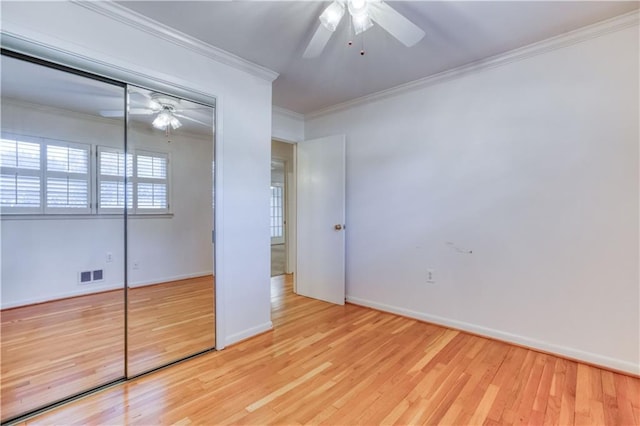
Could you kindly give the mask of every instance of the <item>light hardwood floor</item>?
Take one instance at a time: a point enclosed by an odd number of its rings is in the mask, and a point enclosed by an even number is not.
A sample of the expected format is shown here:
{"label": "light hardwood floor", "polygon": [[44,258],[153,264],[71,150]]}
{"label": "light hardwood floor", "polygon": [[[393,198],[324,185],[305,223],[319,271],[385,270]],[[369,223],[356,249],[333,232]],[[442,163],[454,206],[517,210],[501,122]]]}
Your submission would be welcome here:
{"label": "light hardwood floor", "polygon": [[[125,376],[125,323],[124,318],[125,302],[123,290],[114,290],[1,311],[1,348],[0,414],[3,421]],[[209,276],[128,289],[128,375],[132,376],[212,347],[215,343],[213,277]]]}
{"label": "light hardwood floor", "polygon": [[215,346],[214,285],[212,276],[207,276],[129,289],[127,307],[128,317],[127,350],[128,376],[133,376]]}
{"label": "light hardwood floor", "polygon": [[286,261],[285,256],[286,256],[284,244],[271,244],[271,275],[272,277],[281,275],[285,274],[285,267]]}
{"label": "light hardwood floor", "polygon": [[106,292],[5,310],[1,311],[1,375],[0,379],[1,419],[5,420],[42,406],[120,378],[124,376],[124,289]]}
{"label": "light hardwood floor", "polygon": [[31,420],[28,424],[253,424],[430,424],[453,425],[543,424],[576,425],[632,425],[640,423],[640,380],[634,378],[503,343],[352,305],[337,306],[294,295],[291,290],[290,276],[272,278],[272,315],[274,330],[217,352],[207,354],[130,381],[59,408]]}

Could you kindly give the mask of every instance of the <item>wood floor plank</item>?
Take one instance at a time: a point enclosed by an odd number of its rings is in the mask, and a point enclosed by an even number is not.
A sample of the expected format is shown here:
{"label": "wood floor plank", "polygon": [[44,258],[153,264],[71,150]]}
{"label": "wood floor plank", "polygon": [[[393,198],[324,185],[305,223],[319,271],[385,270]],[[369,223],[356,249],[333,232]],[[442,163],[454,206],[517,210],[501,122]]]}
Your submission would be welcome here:
{"label": "wood floor plank", "polygon": [[352,305],[336,306],[292,294],[290,277],[272,279],[274,330],[220,351],[207,354],[136,379],[69,404],[30,420],[27,424],[116,424],[139,425],[162,424],[225,424],[278,425],[319,424],[339,425],[414,424],[470,425],[541,424],[598,424],[635,425],[640,391],[638,379],[484,338]]}
{"label": "wood floor plank", "polygon": [[609,371],[601,370],[600,373],[602,382],[603,398],[605,421],[605,425],[616,425],[618,421],[618,408],[617,404],[614,373]]}
{"label": "wood floor plank", "polygon": [[576,399],[577,377],[577,372],[578,364],[573,362],[565,361],[567,368],[566,378],[561,403],[560,415],[559,420],[559,424],[564,425],[570,425],[574,423],[576,412]]}

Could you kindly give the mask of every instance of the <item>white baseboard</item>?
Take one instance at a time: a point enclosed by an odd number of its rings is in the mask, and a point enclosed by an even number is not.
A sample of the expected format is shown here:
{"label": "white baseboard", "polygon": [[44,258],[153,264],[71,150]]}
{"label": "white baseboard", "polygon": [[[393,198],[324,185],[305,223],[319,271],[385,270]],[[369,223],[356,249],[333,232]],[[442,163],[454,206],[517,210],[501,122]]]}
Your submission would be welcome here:
{"label": "white baseboard", "polygon": [[57,300],[80,296],[101,292],[112,290],[123,289],[123,283],[117,283],[115,284],[97,285],[93,284],[89,284],[81,286],[78,288],[71,291],[63,292],[50,295],[7,302],[2,301],[0,305],[0,309],[6,309],[29,305],[47,302]]}
{"label": "white baseboard", "polygon": [[182,280],[186,279],[195,278],[213,275],[213,271],[203,271],[194,273],[177,275],[176,276],[164,277],[155,279],[130,282],[128,287],[140,287],[158,284],[174,281]]}
{"label": "white baseboard", "polygon": [[242,331],[238,333],[235,333],[226,337],[225,342],[225,346],[233,344],[249,338],[270,330],[273,328],[272,321],[267,322],[259,325]]}
{"label": "white baseboard", "polygon": [[498,340],[519,345],[533,349],[592,364],[635,375],[640,375],[640,365],[632,362],[626,361],[551,343],[473,324],[415,311],[351,296],[347,296],[346,300],[350,303],[404,316],[431,323],[492,338]]}
{"label": "white baseboard", "polygon": [[[91,284],[83,285],[74,290],[32,298],[6,302],[0,302],[0,309],[6,309],[46,302],[85,295],[112,290],[123,289],[123,283],[118,283],[114,284],[103,284],[105,285]],[[164,283],[172,281],[209,276],[213,275],[213,271],[205,271],[195,273],[179,275],[158,279],[134,282],[129,284],[130,287],[140,287]]]}

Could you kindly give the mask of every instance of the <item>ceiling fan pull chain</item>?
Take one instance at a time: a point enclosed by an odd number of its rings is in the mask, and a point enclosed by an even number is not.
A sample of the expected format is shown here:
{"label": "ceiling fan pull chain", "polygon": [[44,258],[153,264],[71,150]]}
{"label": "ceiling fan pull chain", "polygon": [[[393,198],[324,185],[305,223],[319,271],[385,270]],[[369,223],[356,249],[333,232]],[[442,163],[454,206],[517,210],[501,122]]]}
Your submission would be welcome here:
{"label": "ceiling fan pull chain", "polygon": [[348,46],[352,46],[353,44],[353,39],[355,35],[355,30],[353,29],[353,25],[351,17],[349,17],[348,21],[349,25],[349,29],[347,33],[347,35],[348,43],[347,41]]}

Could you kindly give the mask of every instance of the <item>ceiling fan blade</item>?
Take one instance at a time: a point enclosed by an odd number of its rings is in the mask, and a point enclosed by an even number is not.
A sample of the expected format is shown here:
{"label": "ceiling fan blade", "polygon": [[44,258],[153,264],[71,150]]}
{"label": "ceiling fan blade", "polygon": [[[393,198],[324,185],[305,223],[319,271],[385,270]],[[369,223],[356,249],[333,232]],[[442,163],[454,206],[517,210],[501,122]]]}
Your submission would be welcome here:
{"label": "ceiling fan blade", "polygon": [[303,54],[303,58],[313,58],[319,56],[323,50],[330,38],[333,33],[321,24],[320,23],[317,29]]}
{"label": "ceiling fan blade", "polygon": [[131,88],[129,92],[130,96],[140,102],[145,102],[151,99],[150,93],[149,95],[145,90],[143,93],[142,89],[139,89]]}
{"label": "ceiling fan blade", "polygon": [[[117,110],[103,110],[99,112],[102,117],[124,117],[124,110],[119,109]],[[144,108],[132,108],[128,111],[130,115],[151,115],[155,113],[153,110]]]}
{"label": "ceiling fan blade", "polygon": [[411,47],[421,40],[425,36],[425,32],[398,12],[384,2],[369,2],[369,10],[371,19],[406,46]]}
{"label": "ceiling fan blade", "polygon": [[182,114],[174,113],[173,115],[182,119],[184,119],[203,125],[203,126],[212,127],[212,123],[208,123],[189,117]]}
{"label": "ceiling fan blade", "polygon": [[123,117],[124,115],[124,111],[120,109],[121,110],[103,110],[99,111],[100,116],[105,117],[111,118],[114,117]]}
{"label": "ceiling fan blade", "polygon": [[129,114],[132,115],[151,115],[156,113],[158,112],[148,108],[130,108],[129,110]]}
{"label": "ceiling fan blade", "polygon": [[187,111],[201,111],[212,110],[213,108],[208,106],[200,105],[196,106],[181,106],[175,109],[175,110],[180,112]]}

